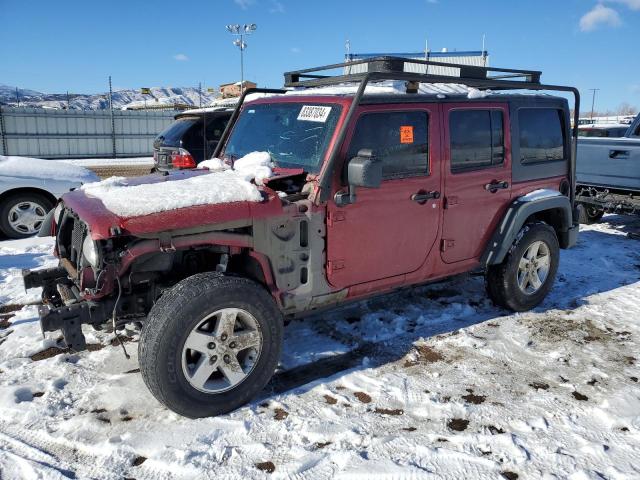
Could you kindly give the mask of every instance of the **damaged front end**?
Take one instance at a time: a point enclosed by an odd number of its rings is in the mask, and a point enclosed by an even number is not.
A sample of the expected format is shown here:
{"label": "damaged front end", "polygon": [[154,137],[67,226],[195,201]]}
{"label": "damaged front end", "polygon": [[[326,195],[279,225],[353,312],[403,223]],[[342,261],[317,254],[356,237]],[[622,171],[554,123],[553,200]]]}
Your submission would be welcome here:
{"label": "damaged front end", "polygon": [[92,239],[87,224],[80,219],[78,215],[68,208],[57,208],[53,220],[52,230],[55,234],[55,248],[54,253],[59,259],[59,267],[41,270],[22,270],[25,289],[42,288],[42,304],[39,308],[40,325],[43,333],[60,330],[68,347],[77,351],[86,349],[86,342],[81,328],[81,324],[88,324],[99,330],[110,323],[114,329],[122,323],[146,315],[148,308],[154,301],[156,292],[152,289],[139,289],[133,288],[131,277],[126,279],[127,285],[122,285],[118,277],[117,268],[119,264],[112,239],[96,241]]}

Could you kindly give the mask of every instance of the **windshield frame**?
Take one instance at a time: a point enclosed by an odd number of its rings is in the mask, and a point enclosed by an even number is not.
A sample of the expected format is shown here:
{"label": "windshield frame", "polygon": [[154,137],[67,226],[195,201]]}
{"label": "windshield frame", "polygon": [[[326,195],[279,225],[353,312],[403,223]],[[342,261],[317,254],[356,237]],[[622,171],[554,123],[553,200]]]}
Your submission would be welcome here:
{"label": "windshield frame", "polygon": [[[347,112],[352,101],[353,97],[330,95],[292,95],[288,96],[280,95],[254,100],[243,104],[239,116],[235,121],[231,130],[225,140],[225,144],[220,152],[220,158],[228,158],[227,150],[229,143],[235,132],[239,120],[246,110],[258,105],[269,104],[287,104],[289,103],[303,105],[322,105],[339,107],[340,109],[336,123],[332,133],[331,133],[324,152],[320,156],[317,166],[314,168],[315,172],[309,172],[302,166],[296,167],[304,170],[311,175],[317,177],[323,172],[328,156],[333,149],[339,133],[342,128]],[[276,163],[276,168],[283,169],[291,169],[291,163],[286,166],[281,166]]]}

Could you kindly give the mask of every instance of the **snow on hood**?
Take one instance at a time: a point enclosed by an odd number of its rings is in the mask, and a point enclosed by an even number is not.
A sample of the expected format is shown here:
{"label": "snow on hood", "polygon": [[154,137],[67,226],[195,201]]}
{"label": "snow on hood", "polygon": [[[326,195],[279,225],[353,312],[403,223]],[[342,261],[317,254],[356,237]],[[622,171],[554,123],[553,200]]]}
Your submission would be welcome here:
{"label": "snow on hood", "polygon": [[130,185],[125,177],[111,177],[101,182],[82,186],[86,195],[99,199],[109,211],[121,217],[134,217],[199,205],[210,205],[245,201],[258,202],[262,200],[262,196],[257,186],[252,181],[261,184],[263,180],[272,176],[270,155],[266,152],[252,152],[234,162],[234,169],[230,168],[217,158],[200,163],[199,168],[212,170],[212,172],[178,180],[172,180],[169,175],[166,181],[144,184]]}
{"label": "snow on hood", "polygon": [[53,160],[46,160],[34,158],[17,156],[4,156],[0,155],[0,176],[36,178],[36,179],[66,181],[80,183],[87,183],[99,181],[99,177],[88,169],[61,161]]}

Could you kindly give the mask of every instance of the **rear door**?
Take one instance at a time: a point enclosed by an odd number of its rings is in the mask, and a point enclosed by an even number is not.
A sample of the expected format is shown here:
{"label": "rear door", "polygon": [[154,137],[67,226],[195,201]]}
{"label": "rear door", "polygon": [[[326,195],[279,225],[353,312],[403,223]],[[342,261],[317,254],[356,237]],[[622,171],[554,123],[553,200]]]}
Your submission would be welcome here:
{"label": "rear door", "polygon": [[424,199],[441,189],[440,162],[439,118],[437,105],[372,105],[361,108],[355,119],[355,128],[349,132],[343,153],[345,161],[356,156],[360,149],[371,148],[383,163],[383,180],[379,188],[356,188],[356,202],[339,208],[332,200],[328,202],[327,276],[332,285],[342,288],[404,274],[419,269],[433,248],[439,229],[441,206],[439,198]]}
{"label": "rear door", "polygon": [[444,133],[443,145],[445,158],[444,177],[443,231],[441,245],[441,256],[444,262],[452,263],[479,257],[499,220],[509,204],[511,195],[511,168],[508,108],[506,104],[496,103],[452,103],[442,105],[442,121]]}

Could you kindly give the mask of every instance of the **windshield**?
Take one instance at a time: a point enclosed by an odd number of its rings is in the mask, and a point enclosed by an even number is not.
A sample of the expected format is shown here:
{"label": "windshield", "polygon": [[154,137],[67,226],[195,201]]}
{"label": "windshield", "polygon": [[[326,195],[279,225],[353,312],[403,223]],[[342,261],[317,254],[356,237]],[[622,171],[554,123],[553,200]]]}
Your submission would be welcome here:
{"label": "windshield", "polygon": [[342,107],[334,104],[272,103],[247,106],[239,117],[225,149],[225,157],[236,159],[255,151],[268,151],[277,166],[285,168],[301,168],[310,173],[318,173],[321,166],[322,159],[336,126]]}

